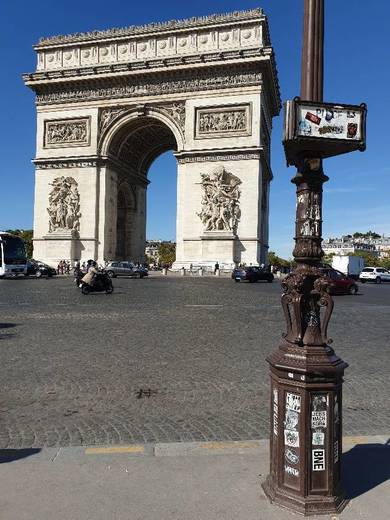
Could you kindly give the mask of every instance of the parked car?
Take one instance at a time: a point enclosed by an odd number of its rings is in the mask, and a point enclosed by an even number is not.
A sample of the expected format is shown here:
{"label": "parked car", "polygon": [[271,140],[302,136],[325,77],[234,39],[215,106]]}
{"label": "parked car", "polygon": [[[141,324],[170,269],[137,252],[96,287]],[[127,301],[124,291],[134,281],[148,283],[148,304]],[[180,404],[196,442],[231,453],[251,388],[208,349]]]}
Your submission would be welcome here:
{"label": "parked car", "polygon": [[390,272],[384,268],[374,267],[365,267],[360,274],[359,280],[363,283],[368,282],[373,282],[379,284],[383,282],[390,282]]}
{"label": "parked car", "polygon": [[119,276],[127,276],[135,278],[143,278],[148,276],[148,270],[143,267],[136,267],[132,262],[122,261],[115,261],[113,262],[109,262],[105,269],[109,277],[111,278]]}
{"label": "parked car", "polygon": [[251,266],[243,268],[238,268],[234,269],[232,273],[232,277],[236,282],[247,281],[252,283],[259,281],[265,281],[270,283],[274,280],[274,275],[269,271],[263,268],[256,266]]}
{"label": "parked car", "polygon": [[57,274],[54,268],[42,262],[32,259],[27,262],[27,269],[26,276],[34,276],[38,278],[44,276],[51,277]]}
{"label": "parked car", "polygon": [[355,295],[358,291],[358,287],[355,280],[347,276],[340,271],[334,269],[329,267],[322,267],[321,270],[323,277],[327,279],[330,284],[330,294],[336,295],[337,294],[351,294]]}

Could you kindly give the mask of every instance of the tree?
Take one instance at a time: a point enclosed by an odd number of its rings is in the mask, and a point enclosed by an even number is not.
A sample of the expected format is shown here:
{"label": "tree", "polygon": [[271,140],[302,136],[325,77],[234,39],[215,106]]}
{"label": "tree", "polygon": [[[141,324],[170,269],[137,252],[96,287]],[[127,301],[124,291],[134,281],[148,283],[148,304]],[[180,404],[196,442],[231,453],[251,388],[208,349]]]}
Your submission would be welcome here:
{"label": "tree", "polygon": [[286,267],[290,267],[290,261],[280,258],[282,257],[277,256],[275,252],[269,250],[268,255],[268,264],[273,266]]}
{"label": "tree", "polygon": [[33,230],[24,230],[16,229],[14,230],[7,230],[6,232],[10,233],[19,237],[22,238],[25,243],[26,251],[28,259],[32,258],[33,250],[33,240],[32,242],[33,234]]}
{"label": "tree", "polygon": [[164,264],[172,265],[174,262],[176,258],[176,244],[174,243],[168,242],[164,242],[162,243],[161,243],[158,250],[159,258],[159,263],[163,265]]}

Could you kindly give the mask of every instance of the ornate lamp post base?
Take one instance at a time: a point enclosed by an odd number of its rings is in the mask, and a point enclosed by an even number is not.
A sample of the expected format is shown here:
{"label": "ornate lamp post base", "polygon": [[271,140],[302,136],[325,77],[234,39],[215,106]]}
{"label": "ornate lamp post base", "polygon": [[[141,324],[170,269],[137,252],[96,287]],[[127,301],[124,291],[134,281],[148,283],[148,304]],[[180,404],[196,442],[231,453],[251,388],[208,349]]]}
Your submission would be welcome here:
{"label": "ornate lamp post base", "polygon": [[343,372],[347,365],[340,359],[329,345],[301,347],[284,341],[277,351],[267,359],[271,368],[271,406],[270,473],[263,485],[264,492],[271,502],[304,515],[339,513],[348,502],[340,483],[340,468],[342,447],[341,416]]}

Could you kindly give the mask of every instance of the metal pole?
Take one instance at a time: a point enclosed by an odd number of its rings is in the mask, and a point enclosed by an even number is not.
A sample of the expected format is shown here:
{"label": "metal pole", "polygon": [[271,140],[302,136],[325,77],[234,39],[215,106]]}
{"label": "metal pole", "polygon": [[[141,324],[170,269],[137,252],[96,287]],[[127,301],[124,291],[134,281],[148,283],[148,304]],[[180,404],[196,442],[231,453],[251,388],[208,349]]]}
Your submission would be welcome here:
{"label": "metal pole", "polygon": [[[267,359],[271,370],[271,394],[270,473],[263,485],[264,491],[272,502],[303,514],[334,513],[341,511],[346,503],[340,480],[341,444],[341,415],[343,373],[347,365],[338,357],[330,346],[331,341],[327,335],[328,324],[333,310],[333,302],[327,281],[322,277],[321,260],[324,254],[321,246],[322,238],[322,184],[328,180],[322,169],[322,160],[309,157],[304,149],[299,149],[297,160],[297,171],[292,181],[297,188],[295,247],[293,253],[298,268],[282,282],[283,293],[281,301],[286,321],[286,330],[278,350]],[[307,101],[322,101],[323,89],[324,0],[304,0],[304,26],[302,56],[301,98]]]}

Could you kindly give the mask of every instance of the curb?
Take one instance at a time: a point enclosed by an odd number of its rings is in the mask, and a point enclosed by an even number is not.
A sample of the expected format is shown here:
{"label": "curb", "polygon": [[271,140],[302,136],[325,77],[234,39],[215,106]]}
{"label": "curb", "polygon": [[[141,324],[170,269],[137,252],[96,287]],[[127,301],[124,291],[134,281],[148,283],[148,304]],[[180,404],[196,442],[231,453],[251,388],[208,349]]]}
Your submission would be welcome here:
{"label": "curb", "polygon": [[[268,457],[269,439],[259,440],[225,441],[190,442],[154,443],[123,445],[99,446],[83,446],[52,448],[42,448],[8,449],[0,450],[0,456],[1,462],[18,463],[41,462],[57,463],[62,462],[72,462],[85,463],[90,460],[124,457],[124,458],[155,457],[159,458],[165,457],[199,456],[246,455],[260,457],[264,456]],[[365,445],[370,444],[385,445],[390,443],[386,435],[374,435],[372,436],[349,436],[343,437],[343,450],[347,451],[356,445]]]}

